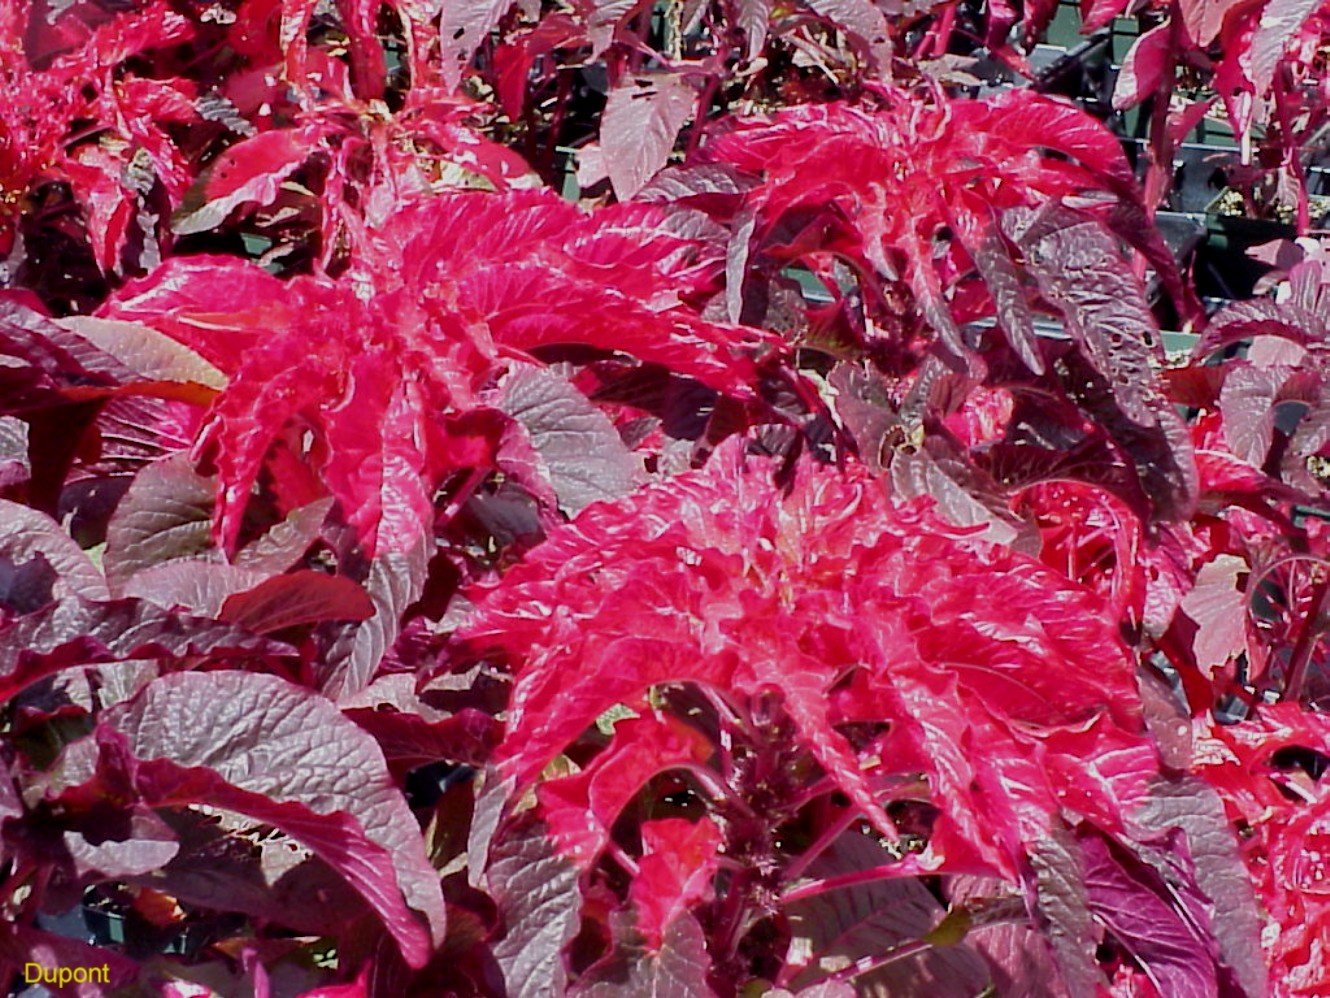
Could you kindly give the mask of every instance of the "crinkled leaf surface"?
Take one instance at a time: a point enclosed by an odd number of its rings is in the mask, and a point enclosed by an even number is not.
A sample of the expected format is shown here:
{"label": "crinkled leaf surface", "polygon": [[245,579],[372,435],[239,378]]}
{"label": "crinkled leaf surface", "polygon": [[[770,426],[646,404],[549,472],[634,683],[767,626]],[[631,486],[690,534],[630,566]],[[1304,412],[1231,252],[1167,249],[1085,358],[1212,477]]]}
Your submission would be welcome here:
{"label": "crinkled leaf surface", "polygon": [[174,613],[146,601],[132,598],[95,602],[73,596],[0,625],[0,700],[5,700],[42,677],[65,668],[133,659],[206,657],[291,656],[295,649],[236,627],[205,618]]}
{"label": "crinkled leaf surface", "polygon": [[444,933],[444,912],[438,877],[426,859],[417,824],[388,774],[383,755],[371,737],[343,716],[325,698],[273,676],[230,672],[178,674],[155,680],[135,698],[102,714],[97,733],[105,767],[122,772],[142,800],[154,806],[183,806],[204,801],[270,823],[303,844],[341,874],[377,912],[410,965],[421,966]]}
{"label": "crinkled leaf surface", "polygon": [[486,880],[508,928],[504,936],[494,944],[494,957],[502,970],[507,993],[524,998],[563,991],[567,977],[562,948],[576,935],[583,900],[577,887],[578,867],[557,852],[542,826],[528,812],[504,829],[491,845]]}

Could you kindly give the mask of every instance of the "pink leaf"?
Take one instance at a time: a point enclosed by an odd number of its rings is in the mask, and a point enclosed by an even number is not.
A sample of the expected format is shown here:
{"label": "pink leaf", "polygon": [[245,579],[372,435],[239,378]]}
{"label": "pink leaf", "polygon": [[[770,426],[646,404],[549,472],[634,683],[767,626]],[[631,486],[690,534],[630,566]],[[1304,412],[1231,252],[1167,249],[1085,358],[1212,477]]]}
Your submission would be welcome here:
{"label": "pink leaf", "polygon": [[616,195],[622,201],[631,198],[666,164],[681,128],[688,119],[696,102],[696,95],[683,76],[665,73],[630,79],[611,90],[608,97],[601,129],[601,147],[609,177]]}

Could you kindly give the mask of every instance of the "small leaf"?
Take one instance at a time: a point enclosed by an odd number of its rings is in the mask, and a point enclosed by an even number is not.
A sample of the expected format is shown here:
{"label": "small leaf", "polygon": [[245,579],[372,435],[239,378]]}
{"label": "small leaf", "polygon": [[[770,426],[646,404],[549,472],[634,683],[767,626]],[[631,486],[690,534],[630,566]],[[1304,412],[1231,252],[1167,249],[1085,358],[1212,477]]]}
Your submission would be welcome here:
{"label": "small leaf", "polygon": [[332,620],[364,621],[374,614],[375,606],[363,589],[348,579],[310,570],[275,576],[246,591],[229,596],[222,605],[219,619],[257,633],[268,633],[295,626]]}

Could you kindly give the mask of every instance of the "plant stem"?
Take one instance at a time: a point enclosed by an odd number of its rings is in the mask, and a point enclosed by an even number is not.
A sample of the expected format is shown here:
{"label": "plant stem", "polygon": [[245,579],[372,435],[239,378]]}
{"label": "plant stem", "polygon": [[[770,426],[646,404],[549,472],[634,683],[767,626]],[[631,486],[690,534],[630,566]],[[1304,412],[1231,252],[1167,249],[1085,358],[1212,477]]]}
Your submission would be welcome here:
{"label": "plant stem", "polygon": [[852,825],[863,816],[853,805],[843,808],[841,813],[829,824],[807,849],[790,863],[785,873],[785,877],[789,882],[799,879],[810,864]]}
{"label": "plant stem", "polygon": [[1300,700],[1305,682],[1316,637],[1319,632],[1319,621],[1323,612],[1327,596],[1330,592],[1330,575],[1326,575],[1314,588],[1311,602],[1292,654],[1284,691],[1283,700]]}
{"label": "plant stem", "polygon": [[782,904],[790,904],[825,892],[868,883],[875,881],[917,875],[919,871],[911,864],[897,862],[812,881],[785,892],[780,899]]}

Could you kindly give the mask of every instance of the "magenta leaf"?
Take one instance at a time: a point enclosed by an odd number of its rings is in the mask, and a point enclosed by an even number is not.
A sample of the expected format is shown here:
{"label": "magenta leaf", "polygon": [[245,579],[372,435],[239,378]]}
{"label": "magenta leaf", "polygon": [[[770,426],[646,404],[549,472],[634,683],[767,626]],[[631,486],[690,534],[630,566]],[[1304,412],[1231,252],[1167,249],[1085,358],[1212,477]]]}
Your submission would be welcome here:
{"label": "magenta leaf", "polygon": [[637,913],[637,927],[645,937],[648,949],[659,952],[668,928],[698,902],[710,900],[713,894],[712,879],[718,867],[718,853],[723,841],[722,832],[710,818],[704,817],[695,822],[680,818],[658,819],[644,822],[641,827],[643,854],[639,861],[639,870],[630,887],[630,897]]}
{"label": "magenta leaf", "polygon": [[151,683],[137,697],[102,714],[97,733],[104,766],[123,772],[144,802],[156,807],[207,803],[242,813],[283,830],[338,871],[374,908],[411,966],[421,966],[443,936],[444,912],[438,878],[425,857],[415,820],[389,777],[383,756],[371,737],[341,715],[326,699],[273,676],[231,672],[166,676]]}
{"label": "magenta leaf", "polygon": [[1140,35],[1125,56],[1115,84],[1112,101],[1114,108],[1118,111],[1136,106],[1173,81],[1166,80],[1164,74],[1173,70],[1175,55],[1169,50],[1172,42],[1172,25],[1166,22]]}
{"label": "magenta leaf", "polygon": [[1324,6],[1319,0],[1269,0],[1262,9],[1259,23],[1250,43],[1250,66],[1248,70],[1254,91],[1259,95],[1265,94],[1274,78],[1277,66],[1290,44],[1309,18]]}
{"label": "magenta leaf", "polygon": [[1084,881],[1090,910],[1137,962],[1162,994],[1184,998],[1201,998],[1218,994],[1219,982],[1212,941],[1172,899],[1159,872],[1099,834],[1092,832],[1076,837],[1084,860]]}
{"label": "magenta leaf", "polygon": [[610,840],[610,831],[622,811],[652,777],[675,766],[702,763],[711,755],[711,743],[694,729],[674,718],[654,712],[616,722],[609,746],[579,773],[542,782],[537,791],[542,817],[549,826],[549,834],[560,850],[584,868],[590,868]]}
{"label": "magenta leaf", "polygon": [[277,130],[257,135],[232,146],[213,162],[210,175],[202,191],[203,204],[191,213],[177,219],[172,226],[177,235],[187,235],[203,232],[221,225],[235,208],[244,205],[268,205],[276,199],[282,182],[303,164],[312,149],[301,134],[293,130]]}
{"label": "magenta leaf", "polygon": [[[854,720],[892,721],[891,766],[926,771],[940,811],[932,862],[1015,872],[1024,844],[1039,839],[1065,798],[1114,825],[1134,785],[1158,765],[1139,733],[1139,693],[1101,603],[1017,555],[968,539],[918,507],[884,498],[880,484],[866,474],[835,475],[804,463],[788,493],[777,489],[734,440],[700,472],[639,490],[625,500],[588,506],[572,523],[555,530],[495,587],[476,590],[479,611],[458,636],[507,656],[517,676],[502,756],[504,770],[525,785],[612,705],[631,702],[655,685],[683,682],[711,688],[746,705],[777,692],[792,725],[792,740],[885,836],[895,834],[874,774],[837,724]],[[1082,758],[1103,753],[1119,770],[1086,772]]]}

